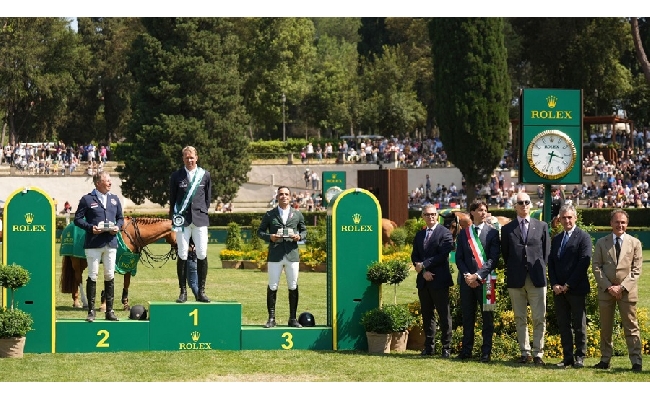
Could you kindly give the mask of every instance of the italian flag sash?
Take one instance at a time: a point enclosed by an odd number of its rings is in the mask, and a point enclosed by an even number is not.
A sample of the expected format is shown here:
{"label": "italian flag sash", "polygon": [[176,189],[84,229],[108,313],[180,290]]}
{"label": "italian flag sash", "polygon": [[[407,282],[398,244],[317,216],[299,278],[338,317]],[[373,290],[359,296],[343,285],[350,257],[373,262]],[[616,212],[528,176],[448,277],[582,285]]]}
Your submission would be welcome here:
{"label": "italian flag sash", "polygon": [[[496,307],[496,272],[492,271],[483,284],[483,311],[495,311]],[[485,252],[481,243],[472,225],[465,228],[469,246],[477,263],[479,270],[483,268],[486,258]]]}

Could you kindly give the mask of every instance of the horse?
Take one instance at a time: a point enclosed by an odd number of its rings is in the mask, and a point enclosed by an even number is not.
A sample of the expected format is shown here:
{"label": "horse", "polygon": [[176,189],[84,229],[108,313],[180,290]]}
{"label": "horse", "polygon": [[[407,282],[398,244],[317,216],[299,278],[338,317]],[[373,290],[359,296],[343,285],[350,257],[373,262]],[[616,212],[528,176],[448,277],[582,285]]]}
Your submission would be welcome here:
{"label": "horse", "polygon": [[[132,254],[125,250],[122,256],[118,253],[115,272],[124,275],[124,284],[121,301],[124,310],[129,310],[128,291],[130,286],[131,276],[137,273],[137,264],[142,254],[146,256],[145,261],[151,265],[151,261],[166,261],[171,258],[175,258],[177,249],[176,234],[172,229],[171,220],[162,218],[132,217],[126,216],[122,228],[118,234],[118,242],[123,242],[126,247]],[[64,231],[61,238],[62,272],[60,280],[60,289],[62,293],[71,293],[73,302],[73,308],[83,308],[80,299],[80,286],[82,289],[82,278],[83,270],[88,267],[83,248],[83,243],[85,236],[85,231],[77,227],[72,222]],[[170,252],[161,256],[154,255],[149,252],[146,246],[157,241],[162,238],[171,246]],[[105,300],[102,295],[102,303],[101,310],[105,309]],[[68,247],[64,251],[64,245]]]}
{"label": "horse", "polygon": [[382,218],[382,245],[385,246],[392,244],[392,239],[391,241],[390,236],[393,230],[397,227],[397,223],[391,220],[386,218]]}

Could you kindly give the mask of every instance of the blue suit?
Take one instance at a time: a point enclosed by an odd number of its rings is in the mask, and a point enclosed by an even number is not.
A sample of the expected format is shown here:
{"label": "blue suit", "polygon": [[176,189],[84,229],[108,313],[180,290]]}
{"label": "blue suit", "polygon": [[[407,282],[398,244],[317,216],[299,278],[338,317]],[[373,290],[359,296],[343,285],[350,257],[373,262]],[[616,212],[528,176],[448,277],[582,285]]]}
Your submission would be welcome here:
{"label": "blue suit", "polygon": [[[449,354],[452,335],[452,324],[449,301],[449,287],[453,285],[449,262],[449,255],[453,248],[453,238],[451,232],[441,224],[436,224],[429,240],[425,245],[426,229],[421,230],[417,233],[414,239],[411,257],[413,263],[422,262],[424,269],[416,276],[416,282],[423,320],[423,326],[426,338],[423,354],[432,355],[435,349],[436,322],[434,316],[434,310],[438,312],[440,328],[442,333],[441,338],[442,352]],[[432,281],[426,281],[422,275],[426,271],[430,272],[435,275]]]}
{"label": "blue suit", "polygon": [[93,226],[97,226],[101,222],[111,222],[118,226],[121,230],[124,222],[122,208],[119,197],[109,192],[107,196],[107,203],[105,207],[102,203],[95,189],[82,197],[75,213],[74,224],[87,232],[84,245],[84,249],[95,248],[100,248],[106,246],[113,248],[118,248],[116,235],[109,232],[105,232],[98,234],[93,234]]}

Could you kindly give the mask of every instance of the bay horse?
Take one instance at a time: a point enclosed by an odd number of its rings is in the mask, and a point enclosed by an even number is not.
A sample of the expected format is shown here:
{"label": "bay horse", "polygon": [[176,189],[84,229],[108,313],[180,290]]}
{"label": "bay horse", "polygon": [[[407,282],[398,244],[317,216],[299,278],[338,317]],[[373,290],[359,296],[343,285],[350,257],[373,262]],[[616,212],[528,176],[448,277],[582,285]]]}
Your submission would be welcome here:
{"label": "bay horse", "polygon": [[[162,218],[136,217],[127,216],[119,233],[121,238],[117,238],[136,256],[125,263],[119,263],[122,258],[118,255],[115,272],[124,275],[124,284],[121,301],[125,310],[129,310],[128,291],[130,286],[131,276],[137,273],[137,265],[141,255],[145,254],[145,261],[151,265],[151,261],[166,261],[171,258],[175,258],[177,249],[176,234],[172,229],[171,220]],[[72,222],[64,231],[61,238],[62,272],[60,280],[60,288],[62,293],[71,293],[73,302],[73,308],[83,308],[80,297],[80,287],[82,287],[82,278],[83,270],[87,268],[87,263],[83,249],[83,241],[85,237],[85,231],[77,227]],[[172,247],[168,253],[161,256],[154,255],[149,252],[146,246],[163,238]],[[102,305],[100,310],[105,309],[105,301],[102,295]],[[69,246],[64,250],[64,246]]]}

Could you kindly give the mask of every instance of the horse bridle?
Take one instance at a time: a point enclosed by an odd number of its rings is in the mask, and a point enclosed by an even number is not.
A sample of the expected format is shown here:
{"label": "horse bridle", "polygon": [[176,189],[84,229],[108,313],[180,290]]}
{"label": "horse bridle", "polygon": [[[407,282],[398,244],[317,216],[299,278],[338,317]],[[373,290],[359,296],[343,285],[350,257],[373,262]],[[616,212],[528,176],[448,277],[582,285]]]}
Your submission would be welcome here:
{"label": "horse bridle", "polygon": [[[123,234],[129,239],[135,248],[134,254],[144,254],[144,261],[153,268],[153,262],[157,263],[162,262],[161,268],[169,259],[176,260],[176,247],[172,244],[170,249],[166,254],[160,255],[153,254],[147,247],[147,245],[141,245],[144,243],[139,228],[136,217],[131,217],[129,222],[125,225],[123,225],[122,230]],[[135,239],[128,233],[126,229],[132,223],[135,235]]]}

